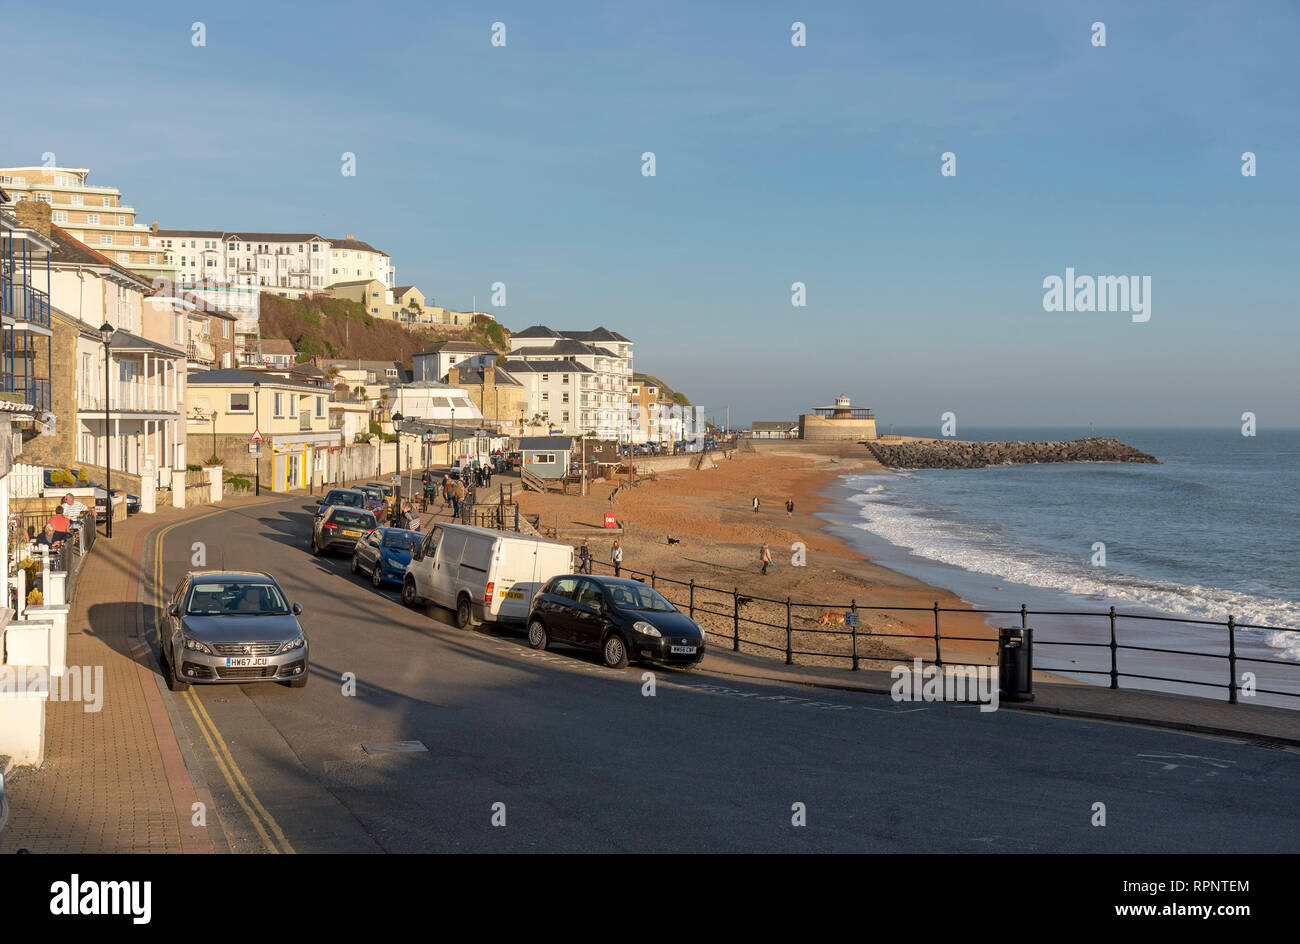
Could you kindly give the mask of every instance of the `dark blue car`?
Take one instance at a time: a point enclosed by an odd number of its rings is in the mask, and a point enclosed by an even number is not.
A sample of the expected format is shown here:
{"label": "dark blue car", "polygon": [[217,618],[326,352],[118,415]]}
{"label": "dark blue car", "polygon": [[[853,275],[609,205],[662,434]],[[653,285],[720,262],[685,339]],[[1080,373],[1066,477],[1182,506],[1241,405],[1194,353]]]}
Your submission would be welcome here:
{"label": "dark blue car", "polygon": [[425,535],[418,531],[389,527],[379,527],[367,533],[356,545],[351,561],[351,569],[354,574],[368,573],[374,586],[378,589],[385,582],[401,584],[411,559],[412,548],[422,541]]}

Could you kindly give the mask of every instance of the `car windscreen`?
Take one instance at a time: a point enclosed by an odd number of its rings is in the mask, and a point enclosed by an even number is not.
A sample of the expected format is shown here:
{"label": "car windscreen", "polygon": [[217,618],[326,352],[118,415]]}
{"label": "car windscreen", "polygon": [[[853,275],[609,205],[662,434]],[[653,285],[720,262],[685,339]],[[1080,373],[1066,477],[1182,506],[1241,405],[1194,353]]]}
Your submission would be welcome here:
{"label": "car windscreen", "polygon": [[185,611],[187,615],[283,615],[290,611],[278,587],[271,584],[197,580],[191,587]]}
{"label": "car windscreen", "polygon": [[383,493],[377,489],[370,487],[364,487],[359,489],[362,492],[373,500],[383,500]]}
{"label": "car windscreen", "polygon": [[391,530],[385,533],[382,544],[386,548],[409,551],[413,550],[424,538],[423,533],[401,530]]}
{"label": "car windscreen", "polygon": [[617,606],[624,609],[666,612],[675,611],[675,607],[654,589],[648,587],[614,584],[605,588],[612,602]]}
{"label": "car windscreen", "polygon": [[329,520],[342,526],[349,527],[360,527],[370,530],[376,526],[376,521],[374,515],[367,512],[336,509],[331,515]]}
{"label": "car windscreen", "polygon": [[353,507],[362,507],[364,499],[362,494],[354,491],[331,491],[323,504],[328,505],[339,505]]}

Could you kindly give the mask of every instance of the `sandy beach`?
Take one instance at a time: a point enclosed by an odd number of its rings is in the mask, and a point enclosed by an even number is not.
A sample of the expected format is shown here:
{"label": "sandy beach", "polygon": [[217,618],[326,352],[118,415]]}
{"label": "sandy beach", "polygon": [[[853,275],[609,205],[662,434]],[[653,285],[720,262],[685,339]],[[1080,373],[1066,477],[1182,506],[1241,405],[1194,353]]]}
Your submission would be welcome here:
{"label": "sandy beach", "polygon": [[[798,664],[848,666],[852,641],[842,625],[819,626],[816,619],[826,611],[840,613],[851,605],[917,607],[917,612],[861,610],[858,649],[864,668],[885,668],[917,656],[935,658],[933,604],[970,612],[941,614],[943,662],[994,664],[996,633],[957,596],[871,562],[827,530],[815,515],[832,503],[818,494],[844,473],[881,470],[875,460],[846,445],[843,449],[802,453],[794,446],[788,451],[733,452],[729,461],[719,453],[700,470],[683,469],[658,472],[654,480],[639,473],[640,485],[622,490],[615,505],[608,500],[618,480],[595,481],[587,497],[527,492],[518,497],[522,512],[539,515],[544,531],[558,526],[565,540],[577,546],[581,539],[565,532],[590,526],[589,546],[596,561],[608,561],[614,538],[600,528],[605,512],[614,510],[622,527],[623,568],[724,590],[726,595],[695,588],[696,618],[711,636],[712,645],[727,645],[733,631],[732,591],[755,599],[742,607],[741,638],[741,650],[783,658],[786,644],[786,597],[790,598],[793,658]],[[658,587],[684,609],[690,590],[660,581]],[[768,543],[776,568],[761,574],[760,547]],[[804,566],[792,565],[795,542],[804,544]],[[794,514],[787,516],[785,500],[794,499]],[[597,566],[594,573],[609,574],[609,568]],[[760,499],[759,511],[753,511],[752,498]]]}

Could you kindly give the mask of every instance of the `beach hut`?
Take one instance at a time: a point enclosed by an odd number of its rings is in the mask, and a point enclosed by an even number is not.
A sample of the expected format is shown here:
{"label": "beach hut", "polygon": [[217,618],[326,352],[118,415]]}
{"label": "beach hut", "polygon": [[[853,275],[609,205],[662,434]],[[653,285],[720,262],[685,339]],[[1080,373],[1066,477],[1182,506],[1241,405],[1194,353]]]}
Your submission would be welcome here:
{"label": "beach hut", "polygon": [[554,436],[552,437],[526,437],[519,440],[519,450],[522,455],[523,469],[541,478],[553,479],[562,478],[568,473],[573,450],[573,441],[570,437]]}

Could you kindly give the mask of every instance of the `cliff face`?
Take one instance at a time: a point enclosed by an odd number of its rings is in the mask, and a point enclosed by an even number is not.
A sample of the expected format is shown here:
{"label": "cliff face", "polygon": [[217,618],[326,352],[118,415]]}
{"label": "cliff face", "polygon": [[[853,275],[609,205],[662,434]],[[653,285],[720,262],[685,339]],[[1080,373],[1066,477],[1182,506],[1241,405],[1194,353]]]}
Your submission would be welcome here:
{"label": "cliff face", "polygon": [[1158,463],[1158,459],[1112,438],[1094,438],[1069,441],[1029,442],[983,442],[939,441],[903,443],[868,442],[867,447],[881,464],[888,467],[916,469],[933,468],[982,468],[989,465],[1019,463],[1074,462],[1080,461]]}

